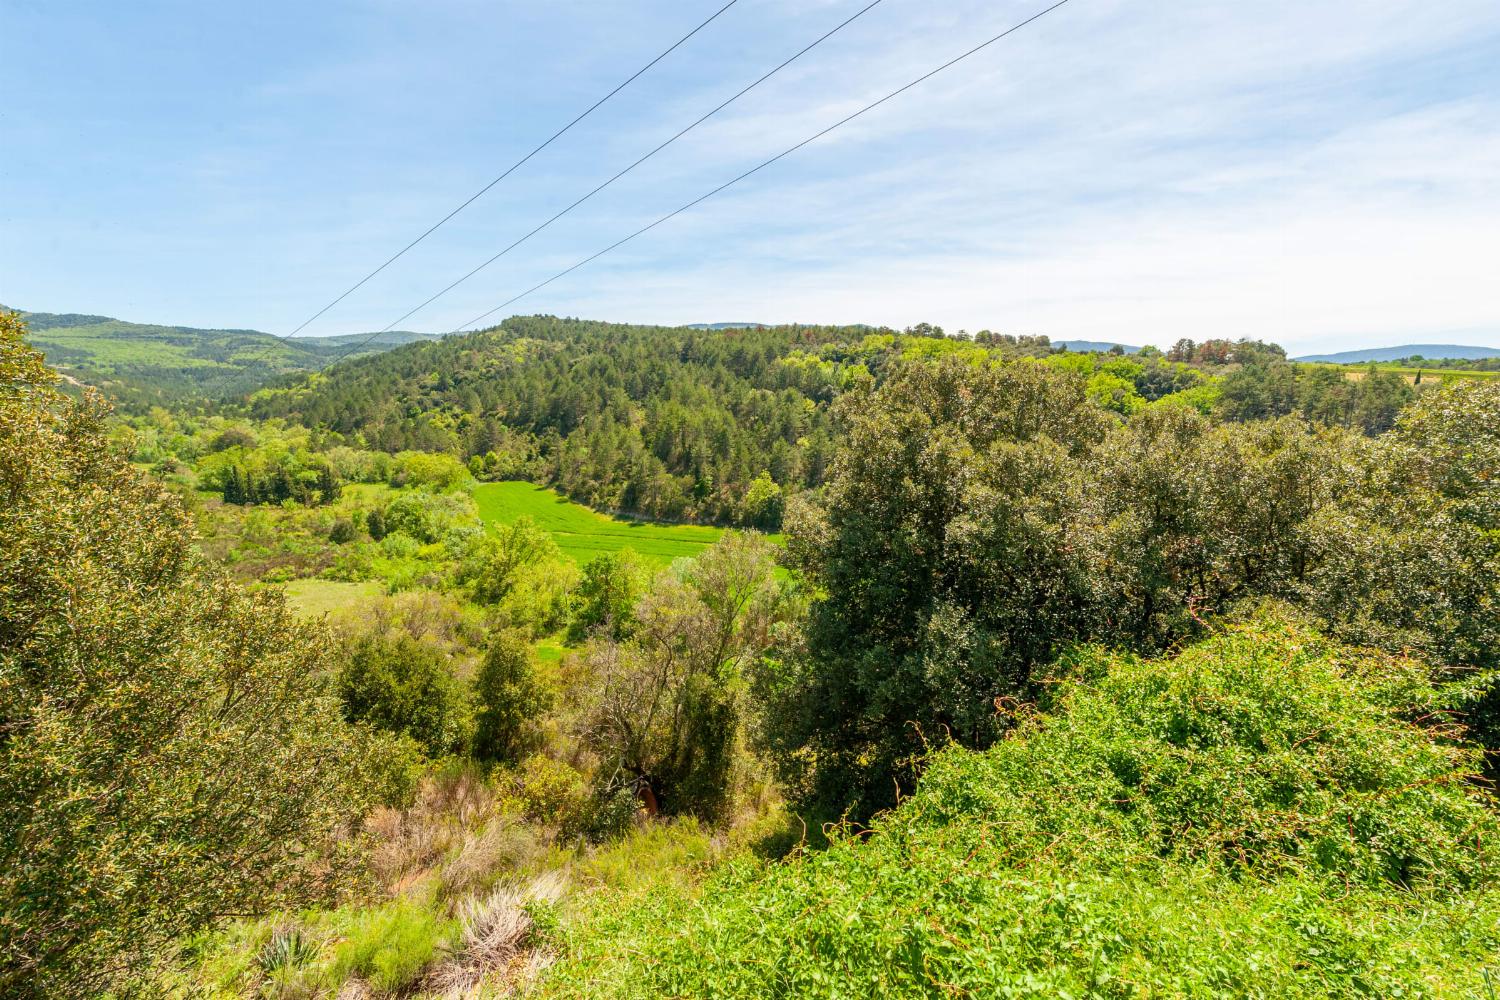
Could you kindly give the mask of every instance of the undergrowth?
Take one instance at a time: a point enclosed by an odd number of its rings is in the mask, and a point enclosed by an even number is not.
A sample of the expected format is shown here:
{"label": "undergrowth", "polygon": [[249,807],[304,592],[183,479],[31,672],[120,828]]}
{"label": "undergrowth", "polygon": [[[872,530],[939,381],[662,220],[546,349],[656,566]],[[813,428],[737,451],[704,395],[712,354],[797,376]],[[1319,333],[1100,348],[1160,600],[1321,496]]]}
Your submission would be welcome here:
{"label": "undergrowth", "polygon": [[543,985],[551,996],[1417,997],[1481,996],[1500,955],[1500,823],[1473,775],[1474,756],[1412,722],[1412,708],[1432,698],[1417,665],[1375,654],[1337,649],[1295,626],[1273,622],[1236,628],[1167,660],[1147,662],[1083,653],[1060,669],[1045,711],[1020,714],[1013,737],[981,754],[951,748],[936,755],[915,795],[863,833],[836,833],[829,849],[769,865],[743,861],[725,866],[699,894],[659,893],[574,928],[565,960]]}

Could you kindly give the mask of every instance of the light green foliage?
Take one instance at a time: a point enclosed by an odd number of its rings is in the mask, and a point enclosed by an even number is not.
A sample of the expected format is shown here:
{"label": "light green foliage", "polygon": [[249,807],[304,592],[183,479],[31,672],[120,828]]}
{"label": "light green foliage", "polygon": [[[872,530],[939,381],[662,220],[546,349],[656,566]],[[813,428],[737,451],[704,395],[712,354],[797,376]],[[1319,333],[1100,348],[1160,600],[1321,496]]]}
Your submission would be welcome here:
{"label": "light green foliage", "polygon": [[1090,398],[1103,408],[1128,416],[1138,411],[1146,405],[1146,401],[1136,390],[1132,381],[1106,371],[1101,371],[1089,377],[1087,386]]}
{"label": "light green foliage", "polygon": [[593,634],[601,634],[613,639],[621,639],[635,627],[635,603],[644,586],[644,572],[631,550],[597,555],[584,566],[582,576],[574,596],[574,606],[568,634],[569,642],[578,643]]}
{"label": "light green foliage", "polygon": [[665,566],[676,558],[694,556],[722,537],[722,529],[692,525],[667,525],[611,518],[570,501],[551,490],[525,482],[483,483],[473,491],[480,517],[488,524],[511,524],[523,517],[529,518],[550,534],[561,551],[580,565],[601,554],[616,553],[628,548],[653,566]]}
{"label": "light green foliage", "polygon": [[511,774],[512,794],[521,814],[533,822],[574,833],[587,824],[592,800],[585,776],[568,764],[540,754],[532,754]]}
{"label": "light green foliage", "polygon": [[118,459],[104,441],[102,404],[62,400],[12,318],[0,317],[0,732],[0,994],[14,998],[94,996],[131,974],[145,975],[173,938],[210,925],[224,913],[254,913],[322,898],[344,875],[335,834],[395,788],[403,757],[398,746],[343,723],[326,683],[328,635],[296,623],[276,594],[250,595],[209,571],[197,555],[185,512],[171,494]]}
{"label": "light green foliage", "polygon": [[474,680],[475,728],[473,751],[478,759],[513,764],[538,743],[538,723],[541,716],[553,706],[554,694],[538,675],[525,634],[513,631],[501,631],[492,635],[490,648],[480,665]]}
{"label": "light green foliage", "polygon": [[467,495],[450,493],[438,493],[417,489],[398,491],[384,509],[384,526],[387,534],[401,533],[423,544],[429,544],[445,540],[457,532],[473,528],[475,516],[475,505]]}
{"label": "light green foliage", "polygon": [[459,582],[467,585],[474,600],[481,604],[494,605],[503,602],[520,584],[524,576],[535,573],[545,563],[557,562],[561,554],[549,535],[528,517],[523,516],[512,522],[500,524],[488,532],[474,537],[459,569]]}
{"label": "light green foliage", "polygon": [[470,482],[470,477],[466,466],[450,454],[404,451],[393,456],[389,477],[392,487],[424,487],[441,492],[454,490]]}
{"label": "light green foliage", "polygon": [[413,739],[430,756],[435,757],[467,749],[472,735],[472,720],[466,695],[443,653],[428,644],[404,635],[388,638],[369,635],[354,641],[345,652],[337,683],[346,718]]}
{"label": "light green foliage", "polygon": [[740,521],[745,526],[762,530],[768,530],[781,525],[784,502],[783,492],[768,473],[763,473],[752,482],[747,490],[741,506]]}
{"label": "light green foliage", "polygon": [[333,971],[334,982],[341,982],[356,973],[376,989],[394,993],[414,986],[456,929],[451,923],[439,919],[430,908],[415,900],[401,899],[382,907],[364,911],[350,929],[347,939],[338,946]]}
{"label": "light green foliage", "polygon": [[863,997],[1254,996],[1258,997],[1479,996],[1500,952],[1497,817],[1466,777],[1475,759],[1406,722],[1391,695],[1421,689],[1421,675],[1407,662],[1329,646],[1305,630],[1271,621],[1229,631],[1168,661],[1142,662],[1084,653],[1058,681],[1047,715],[1020,714],[1014,737],[981,754],[952,748],[936,756],[912,797],[874,823],[873,833],[837,835],[830,849],[772,865],[736,864],[714,877],[698,899],[664,891],[625,914],[583,927],[542,992],[550,996]]}
{"label": "light green foliage", "polygon": [[634,624],[627,641],[600,641],[589,656],[596,688],[591,694],[586,740],[606,762],[600,774],[614,773],[622,788],[649,789],[658,807],[668,814],[693,814],[713,823],[726,817],[742,778],[746,677],[776,641],[776,628],[791,610],[774,575],[774,546],[760,536],[731,534],[696,559],[662,575],[633,611]]}

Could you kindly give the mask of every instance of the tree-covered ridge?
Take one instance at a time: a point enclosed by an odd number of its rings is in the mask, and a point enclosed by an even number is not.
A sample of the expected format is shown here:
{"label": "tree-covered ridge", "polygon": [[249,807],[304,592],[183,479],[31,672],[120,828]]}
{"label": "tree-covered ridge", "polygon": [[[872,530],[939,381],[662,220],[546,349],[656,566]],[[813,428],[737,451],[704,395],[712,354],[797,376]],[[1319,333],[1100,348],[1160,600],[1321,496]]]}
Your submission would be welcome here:
{"label": "tree-covered ridge", "polygon": [[974,364],[1040,361],[1080,373],[1096,405],[1124,415],[1168,396],[1203,410],[1215,405],[1211,375],[1157,356],[1132,358],[1054,353],[1046,339],[981,333],[952,338],[925,324],[904,333],[862,327],[790,327],[714,330],[630,326],[540,317],[511,318],[495,330],[402,349],[338,367],[288,388],[262,391],[252,398],[251,413],[261,419],[286,417],[383,451],[422,450],[451,453],[469,462],[476,475],[497,478],[519,475],[555,485],[575,499],[592,506],[669,519],[700,520],[776,529],[784,497],[822,484],[834,432],[828,405],[860,380],[882,380],[901,366],[955,356]]}

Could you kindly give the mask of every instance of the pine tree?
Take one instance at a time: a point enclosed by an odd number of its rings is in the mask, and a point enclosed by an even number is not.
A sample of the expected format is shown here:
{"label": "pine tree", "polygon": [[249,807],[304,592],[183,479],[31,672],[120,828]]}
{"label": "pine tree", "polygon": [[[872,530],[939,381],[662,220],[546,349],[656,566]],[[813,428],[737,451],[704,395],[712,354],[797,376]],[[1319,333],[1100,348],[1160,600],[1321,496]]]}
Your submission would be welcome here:
{"label": "pine tree", "polygon": [[319,502],[324,505],[329,505],[334,503],[341,497],[342,485],[338,477],[330,465],[325,464],[319,468],[316,487],[318,492]]}
{"label": "pine tree", "polygon": [[223,499],[226,504],[244,505],[248,502],[246,476],[244,471],[239,465],[232,465],[226,472],[223,488]]}

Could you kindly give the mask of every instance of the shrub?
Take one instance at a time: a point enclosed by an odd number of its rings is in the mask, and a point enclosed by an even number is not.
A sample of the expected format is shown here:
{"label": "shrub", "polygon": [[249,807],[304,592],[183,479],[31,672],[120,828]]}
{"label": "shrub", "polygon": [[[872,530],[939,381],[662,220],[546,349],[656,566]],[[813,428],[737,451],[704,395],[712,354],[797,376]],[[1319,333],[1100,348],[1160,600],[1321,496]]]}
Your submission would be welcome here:
{"label": "shrub", "polygon": [[468,586],[475,602],[494,606],[505,600],[528,573],[543,563],[554,562],[560,559],[560,553],[550,534],[541,528],[528,516],[522,516],[513,523],[498,526],[491,532],[478,535],[471,541],[458,573],[459,582]]}
{"label": "shrub", "polygon": [[590,794],[584,776],[567,764],[536,753],[527,758],[512,775],[513,795],[522,814],[530,820],[565,830],[580,829],[589,810]]}
{"label": "shrub", "polygon": [[372,540],[378,542],[385,538],[387,533],[384,509],[376,507],[370,510],[366,516],[366,528]]}
{"label": "shrub", "polygon": [[390,485],[397,488],[406,486],[427,487],[440,491],[453,490],[471,481],[465,465],[456,458],[446,454],[406,451],[395,455],[389,477]]}
{"label": "shrub", "polygon": [[462,524],[477,522],[473,500],[466,496],[435,493],[419,490],[400,492],[386,507],[383,516],[386,533],[402,533],[424,544],[431,544],[442,540]]}
{"label": "shrub", "polygon": [[341,517],[334,520],[329,530],[328,537],[333,544],[343,545],[353,541],[357,538],[357,532],[353,522],[348,518]]}
{"label": "shrub", "polygon": [[1044,715],[1015,708],[1013,737],[982,753],[952,747],[936,755],[912,796],[863,831],[836,832],[830,848],[773,865],[735,864],[718,873],[698,898],[667,891],[571,944],[581,959],[558,970],[553,996],[1255,996],[1259,997],[1482,996],[1500,944],[1500,818],[1469,778],[1477,759],[1403,719],[1409,698],[1430,699],[1420,666],[1395,658],[1331,646],[1299,626],[1269,620],[1232,630],[1167,660],[1143,662],[1088,652],[1072,658],[1053,677],[1054,694]]}
{"label": "shrub", "polygon": [[467,746],[471,733],[470,713],[460,682],[451,674],[446,657],[433,647],[404,635],[392,639],[366,636],[351,644],[337,679],[346,719],[365,723],[390,732],[410,736],[431,757],[462,751]]}
{"label": "shrub", "polygon": [[600,553],[584,566],[583,577],[576,594],[573,617],[568,634],[569,641],[575,643],[598,631],[616,640],[628,634],[632,626],[634,604],[641,591],[641,572],[632,551],[625,550],[615,553]]}
{"label": "shrub", "polygon": [[337,979],[346,979],[352,974],[359,975],[377,990],[395,993],[415,986],[455,929],[450,922],[442,920],[419,900],[403,899],[361,914],[335,953],[334,974]]}
{"label": "shrub", "polygon": [[514,631],[500,631],[493,636],[490,648],[480,666],[474,682],[475,716],[474,755],[482,760],[516,764],[537,742],[537,719],[552,707],[553,697],[537,676],[529,645],[523,635]]}

